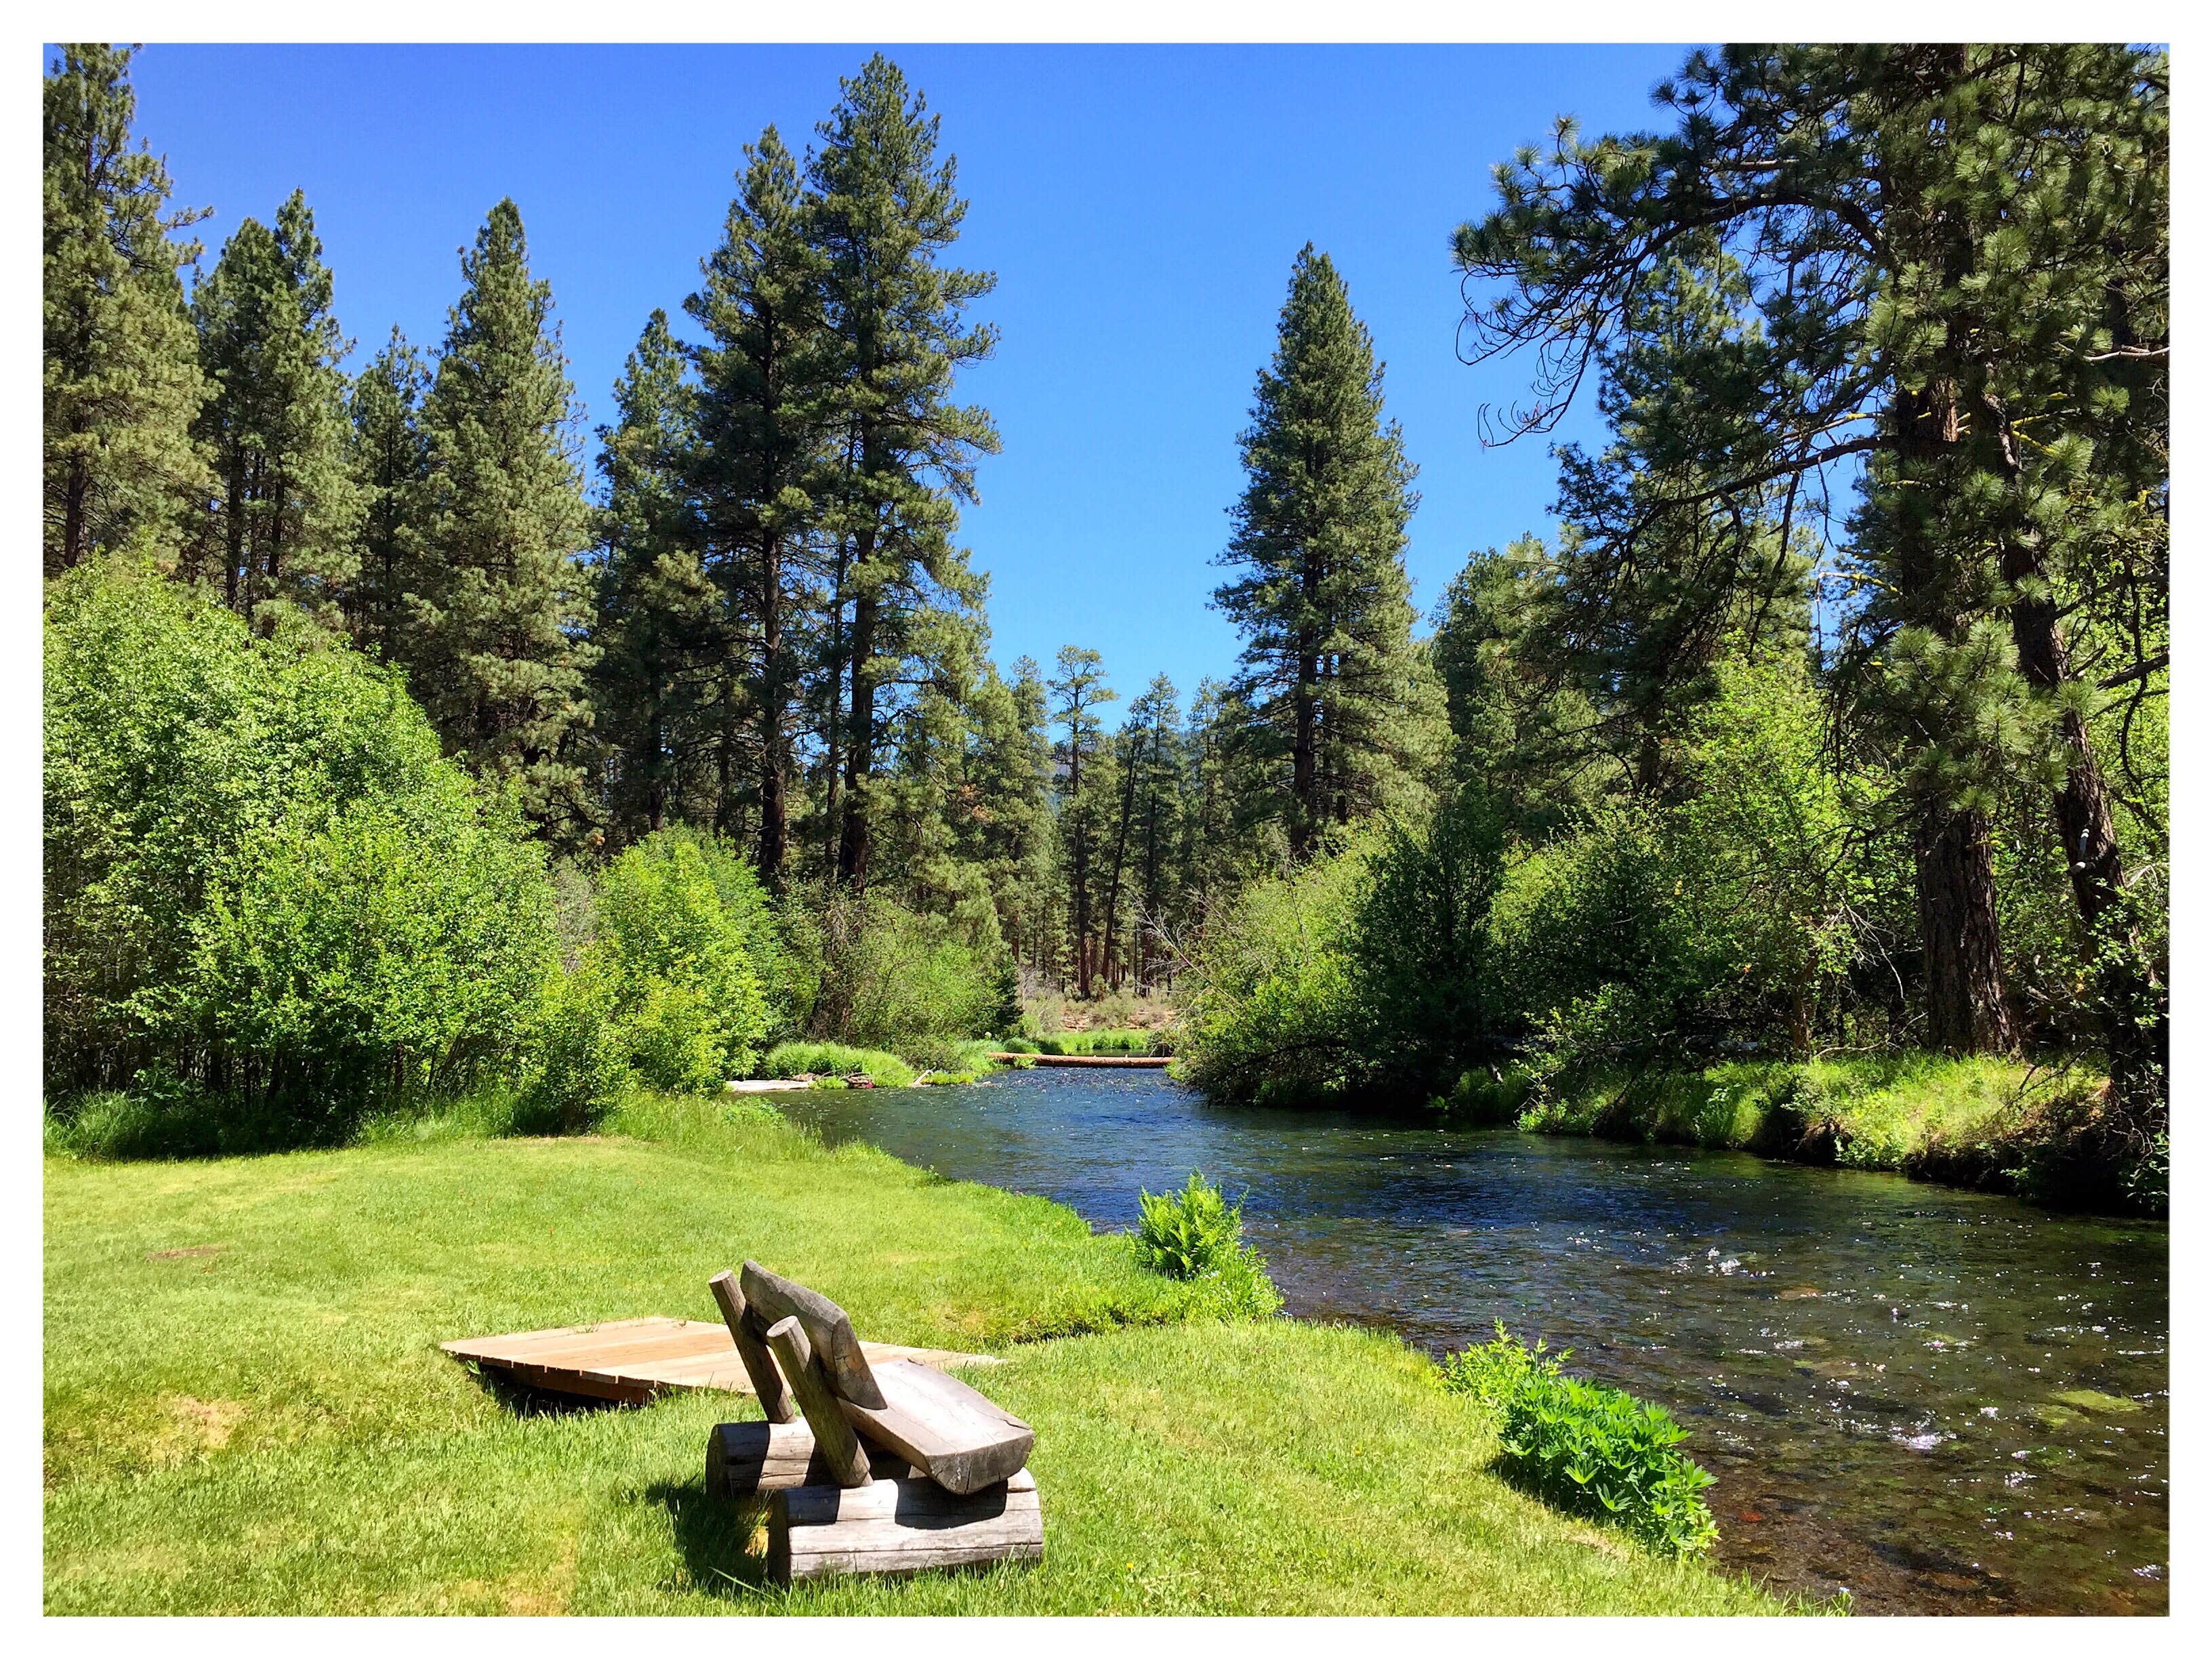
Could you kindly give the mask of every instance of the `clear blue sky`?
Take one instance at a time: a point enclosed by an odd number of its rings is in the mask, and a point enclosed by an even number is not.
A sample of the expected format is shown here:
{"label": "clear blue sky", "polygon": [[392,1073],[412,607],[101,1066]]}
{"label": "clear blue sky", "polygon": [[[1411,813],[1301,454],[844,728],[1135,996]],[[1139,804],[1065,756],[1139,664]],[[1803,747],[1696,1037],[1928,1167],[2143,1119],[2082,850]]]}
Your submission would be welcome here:
{"label": "clear blue sky", "polygon": [[[1555,471],[1540,440],[1485,452],[1477,411],[1525,388],[1527,364],[1465,368],[1454,356],[1460,301],[1447,236],[1492,203],[1489,167],[1571,112],[1591,131],[1661,124],[1648,92],[1684,55],[1679,47],[892,47],[889,49],[938,112],[971,209],[957,258],[1000,278],[978,312],[1003,331],[997,358],[965,376],[960,392],[996,416],[1005,453],[985,462],[962,537],[990,578],[994,655],[1003,663],[1074,642],[1099,648],[1125,698],[1162,670],[1183,690],[1234,665],[1235,635],[1207,604],[1240,476],[1235,449],[1297,248],[1310,238],[1334,258],[1387,364],[1387,398],[1422,475],[1408,561],[1424,613],[1468,552],[1548,525]],[[296,185],[314,208],[357,366],[397,322],[419,345],[434,345],[459,284],[456,253],[502,194],[520,204],[538,273],[551,282],[575,383],[594,427],[611,416],[611,385],[653,307],[677,316],[720,232],[743,145],[773,121],[795,150],[807,142],[866,47],[150,47],[136,60],[140,131],[167,155],[181,201],[216,210],[201,228],[209,261],[243,215],[267,217]],[[1589,436],[1586,410],[1563,434]]]}

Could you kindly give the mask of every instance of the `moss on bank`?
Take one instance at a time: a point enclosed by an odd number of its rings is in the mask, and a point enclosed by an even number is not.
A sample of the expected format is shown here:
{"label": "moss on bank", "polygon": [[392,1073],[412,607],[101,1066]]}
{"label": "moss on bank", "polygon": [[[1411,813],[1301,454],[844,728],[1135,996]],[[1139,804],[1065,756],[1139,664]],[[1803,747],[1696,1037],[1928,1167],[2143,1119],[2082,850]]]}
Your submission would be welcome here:
{"label": "moss on bank", "polygon": [[1599,1073],[1540,1091],[1525,1075],[1469,1076],[1444,1103],[1457,1115],[1486,1121],[1516,1121],[1523,1129],[1748,1151],[1802,1162],[1882,1170],[2061,1205],[2163,1210],[2163,1170],[2116,1170],[2095,1146],[2104,1079],[2083,1071],[2053,1071],[2002,1060],[1907,1054],[1805,1062],[1732,1062],[1691,1071]]}

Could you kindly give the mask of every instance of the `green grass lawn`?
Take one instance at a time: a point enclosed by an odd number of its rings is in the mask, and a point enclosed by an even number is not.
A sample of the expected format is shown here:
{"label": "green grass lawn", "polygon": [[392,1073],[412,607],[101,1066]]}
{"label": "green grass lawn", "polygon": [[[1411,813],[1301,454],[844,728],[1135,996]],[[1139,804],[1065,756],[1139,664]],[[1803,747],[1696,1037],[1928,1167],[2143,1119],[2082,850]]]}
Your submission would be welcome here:
{"label": "green grass lawn", "polygon": [[[827,1151],[755,1103],[633,1107],[619,1135],[547,1141],[428,1136],[338,1151],[191,1164],[94,1164],[50,1158],[46,1167],[46,1607],[50,1613],[763,1612],[1708,1613],[1775,1611],[1773,1600],[1695,1565],[1675,1565],[1524,1498],[1488,1472],[1495,1439],[1481,1407],[1437,1389],[1433,1365],[1387,1336],[1283,1322],[1222,1323],[1060,1206],[936,1178],[862,1147]],[[1004,1352],[983,1385],[1034,1425],[1048,1538],[1043,1567],[778,1590],[760,1583],[757,1511],[706,1498],[701,1468],[709,1425],[755,1412],[749,1399],[693,1393],[644,1407],[522,1412],[435,1347],[453,1337],[657,1313],[714,1318],[708,1277],[750,1255],[842,1301],[869,1337]]]}

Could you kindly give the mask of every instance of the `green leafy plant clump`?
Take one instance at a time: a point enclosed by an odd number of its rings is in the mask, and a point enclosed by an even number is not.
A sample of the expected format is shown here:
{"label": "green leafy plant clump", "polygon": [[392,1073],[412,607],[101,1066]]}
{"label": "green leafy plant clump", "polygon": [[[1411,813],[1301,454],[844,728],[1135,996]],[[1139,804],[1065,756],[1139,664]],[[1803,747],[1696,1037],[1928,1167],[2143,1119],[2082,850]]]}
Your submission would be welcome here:
{"label": "green leafy plant clump", "polygon": [[1131,1028],[1042,1035],[1035,1041],[1035,1051],[1052,1055],[1075,1056],[1136,1055],[1165,1054],[1173,1053],[1172,1039],[1167,1032]]}
{"label": "green leafy plant clump", "polygon": [[1444,1387],[1482,1400],[1500,1413],[1501,1464],[1507,1474],[1539,1496],[1575,1514],[1620,1524],[1651,1547],[1678,1558],[1703,1555],[1718,1534],[1703,1492],[1715,1479],[1678,1448],[1688,1434],[1664,1408],[1609,1387],[1564,1376],[1560,1367],[1571,1351],[1552,1354],[1540,1339],[1532,1350],[1508,1334],[1501,1320],[1492,1342],[1450,1356],[1443,1370]]}
{"label": "green leafy plant clump", "polygon": [[791,1041],[777,1044],[761,1064],[762,1075],[784,1079],[808,1075],[824,1079],[863,1075],[879,1086],[904,1087],[916,1082],[917,1071],[897,1054],[885,1051],[861,1048],[832,1042]]}
{"label": "green leafy plant clump", "polygon": [[1242,1241],[1242,1200],[1231,1205],[1219,1188],[1195,1170],[1181,1192],[1156,1194],[1139,1189],[1140,1219],[1134,1238],[1140,1264],[1174,1280],[1209,1283],[1218,1290],[1222,1311],[1232,1316],[1263,1317],[1279,1310],[1282,1301],[1256,1251]]}

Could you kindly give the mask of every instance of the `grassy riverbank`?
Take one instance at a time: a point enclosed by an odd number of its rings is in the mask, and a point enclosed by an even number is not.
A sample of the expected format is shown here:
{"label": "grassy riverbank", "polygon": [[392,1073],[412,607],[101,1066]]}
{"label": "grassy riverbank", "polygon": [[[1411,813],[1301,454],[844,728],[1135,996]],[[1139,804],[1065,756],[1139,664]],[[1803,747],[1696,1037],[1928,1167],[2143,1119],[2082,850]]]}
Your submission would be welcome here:
{"label": "grassy riverbank", "polygon": [[[1714,1613],[1774,1611],[1772,1600],[1701,1568],[1663,1563],[1612,1531],[1565,1519],[1494,1475],[1495,1431],[1480,1407],[1438,1389],[1432,1364],[1384,1335],[1290,1322],[1227,1323],[1059,1205],[938,1179],[864,1147],[827,1150],[756,1103],[637,1102],[599,1137],[487,1139],[441,1127],[347,1150],[198,1163],[106,1164],[50,1158],[46,1167],[46,1604],[49,1613],[764,1612]],[[435,1347],[447,1337],[659,1312],[712,1318],[708,1274],[750,1253],[823,1287],[872,1336],[1004,1352],[989,1390],[1036,1425],[1049,1553],[1042,1570],[775,1591],[744,1549],[756,1516],[704,1497],[699,1468],[708,1426],[754,1409],[732,1396],[680,1395],[645,1408],[520,1414]]]}
{"label": "grassy riverbank", "polygon": [[2077,1145],[2094,1127],[2103,1079],[2083,1071],[2052,1072],[1991,1058],[1961,1059],[1912,1053],[1841,1060],[1724,1064],[1694,1071],[1588,1076],[1544,1098],[1533,1098],[1525,1079],[1469,1080],[1449,1103],[1467,1115],[1516,1121],[1527,1130],[1745,1150],[1808,1163],[1901,1172],[1917,1177],[2051,1201],[2163,1208],[2163,1170],[2144,1171],[2134,1189],[2109,1190],[2084,1183],[2104,1180]]}

